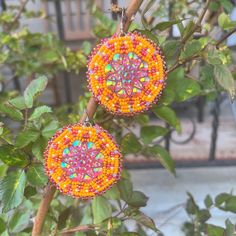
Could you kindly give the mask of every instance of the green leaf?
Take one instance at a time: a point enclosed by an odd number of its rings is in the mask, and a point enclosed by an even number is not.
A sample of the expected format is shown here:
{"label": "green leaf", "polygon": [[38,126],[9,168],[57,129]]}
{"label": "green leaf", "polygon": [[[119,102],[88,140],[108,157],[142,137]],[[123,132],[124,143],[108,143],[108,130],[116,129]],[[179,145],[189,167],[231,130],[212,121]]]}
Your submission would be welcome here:
{"label": "green leaf", "polygon": [[27,131],[23,131],[20,133],[19,134],[16,139],[16,146],[20,148],[22,148],[26,146],[32,142],[35,142],[40,135],[40,133],[38,131],[34,130],[25,130]]}
{"label": "green leaf", "polygon": [[149,119],[150,120],[148,115],[142,114],[140,114],[136,116],[135,119],[135,121],[136,119],[138,123],[142,125],[147,125],[149,123]]}
{"label": "green leaf", "polygon": [[201,43],[199,42],[201,41],[195,40],[191,40],[193,41],[188,41],[186,44],[185,48],[181,57],[182,58],[186,58],[190,57],[194,55],[196,55],[201,51],[202,47]]}
{"label": "green leaf", "polygon": [[128,202],[131,198],[133,191],[133,186],[130,180],[126,179],[121,179],[117,184],[118,188],[120,192],[121,197],[124,201]]}
{"label": "green leaf", "polygon": [[48,180],[46,175],[45,174],[44,168],[42,164],[35,164],[31,165],[27,172],[26,176],[29,183],[34,186],[42,186],[46,185],[47,181]]}
{"label": "green leaf", "polygon": [[169,124],[177,130],[177,132],[180,132],[181,130],[180,123],[178,119],[174,110],[169,107],[163,106],[153,109],[155,110],[152,111],[156,114],[155,115]]}
{"label": "green leaf", "polygon": [[209,210],[205,209],[202,209],[198,211],[197,214],[198,221],[202,224],[204,223],[211,218],[211,214],[210,214]]}
{"label": "green leaf", "polygon": [[199,208],[196,203],[192,195],[188,192],[187,195],[188,193],[188,200],[186,206],[186,210],[188,214],[192,215],[196,215],[198,213],[199,209]]}
{"label": "green leaf", "polygon": [[[233,5],[231,2],[231,0],[221,0],[219,1],[221,5],[222,7],[223,5],[223,7],[228,13],[232,12],[234,6]],[[217,10],[219,9],[218,7]]]}
{"label": "green leaf", "polygon": [[166,149],[158,145],[154,145],[156,146],[148,147],[146,150],[147,153],[153,157],[156,157],[165,168],[173,174],[175,175],[176,174],[175,169],[175,164],[169,153],[166,150]]}
{"label": "green leaf", "polygon": [[42,136],[48,139],[52,137],[58,129],[59,127],[59,122],[57,120],[53,120],[51,121],[43,128],[42,132]]}
{"label": "green leaf", "polygon": [[125,232],[120,235],[122,236],[139,236],[139,234],[135,232]]}
{"label": "green leaf", "polygon": [[9,222],[9,228],[11,233],[17,233],[22,231],[29,225],[30,217],[30,210],[22,211],[24,210],[19,210],[15,211]]}
{"label": "green leaf", "polygon": [[184,29],[183,33],[183,37],[184,39],[188,37],[189,37],[190,34],[192,34],[192,31],[195,26],[195,24],[193,20],[190,20]]}
{"label": "green leaf", "polygon": [[153,220],[142,212],[141,211],[137,211],[132,214],[131,218],[135,220],[140,224],[146,227],[151,229],[156,232],[160,231],[157,229],[155,224]]}
{"label": "green leaf", "polygon": [[26,178],[25,173],[24,171],[15,171],[10,173],[0,181],[0,193],[2,196],[2,200],[3,212],[7,212],[12,209],[19,206],[23,200],[24,190],[26,182]]}
{"label": "green leaf", "polygon": [[134,207],[139,207],[137,208],[144,207],[147,205],[148,197],[143,193],[139,191],[133,191],[131,197],[131,198],[126,202],[130,205]]}
{"label": "green leaf", "polygon": [[178,84],[176,88],[176,101],[178,102],[182,102],[198,95],[201,93],[201,88],[199,84],[196,80],[190,79],[185,79],[185,78],[181,80],[181,84]]}
{"label": "green leaf", "polygon": [[41,137],[40,138],[39,137],[35,143],[34,141],[34,144],[32,146],[32,152],[35,157],[39,160],[41,160],[43,158],[43,154],[45,149],[47,145],[47,140],[44,139],[46,138]]}
{"label": "green leaf", "polygon": [[110,205],[109,201],[105,198],[101,196],[98,196],[92,200],[92,209],[94,220],[94,224],[96,224],[100,223],[104,220],[110,217],[111,217],[112,211],[111,205]]}
{"label": "green leaf", "polygon": [[149,126],[144,126],[142,127],[140,132],[141,138],[145,144],[147,144],[151,143],[154,139],[160,136],[164,136],[166,135],[168,131],[167,129],[160,126],[156,126],[153,125]]}
{"label": "green leaf", "polygon": [[6,225],[7,225],[5,222],[1,217],[0,220],[0,232],[1,236],[2,234],[6,229]]}
{"label": "green leaf", "polygon": [[167,106],[173,103],[175,98],[175,93],[171,87],[169,85],[168,87],[168,82],[169,82],[167,79],[167,85],[162,94],[157,104],[157,106]]}
{"label": "green leaf", "polygon": [[223,203],[229,199],[230,199],[231,195],[231,194],[226,193],[222,193],[220,194],[215,197],[215,205],[218,207],[220,207]]}
{"label": "green leaf", "polygon": [[214,225],[210,224],[208,224],[207,227],[207,232],[208,234],[206,235],[211,236],[224,236],[224,228]]}
{"label": "green leaf", "polygon": [[235,235],[235,227],[233,223],[228,219],[225,221],[226,229],[226,236],[231,236]]}
{"label": "green leaf", "polygon": [[234,29],[232,28],[236,27],[236,21],[231,21],[230,17],[225,13],[223,11],[223,14],[222,12],[218,18],[218,23],[221,28],[225,30]]}
{"label": "green leaf", "polygon": [[163,31],[173,26],[174,25],[179,23],[183,21],[184,20],[186,19],[179,20],[181,19],[177,20],[175,20],[162,22],[158,23],[155,27],[152,28],[152,30],[158,30]]}
{"label": "green leaf", "polygon": [[234,79],[231,72],[230,71],[226,65],[216,65],[218,66],[214,66],[214,72],[215,78],[218,83],[223,89],[227,91],[231,99],[233,99],[235,95]]}
{"label": "green leaf", "polygon": [[23,120],[23,114],[17,109],[12,105],[10,103],[6,102],[2,103],[0,103],[0,112],[5,114],[10,117],[10,118],[14,120],[19,121]]}
{"label": "green leaf", "polygon": [[207,195],[204,201],[205,205],[208,209],[212,207],[213,205],[213,201],[210,195]]}
{"label": "green leaf", "polygon": [[121,142],[121,148],[122,152],[126,154],[133,153],[134,153],[134,154],[139,152],[140,150],[141,152],[142,146],[135,135],[131,133],[127,133],[129,134],[126,134],[123,138]]}
{"label": "green leaf", "polygon": [[27,108],[32,108],[34,99],[39,95],[40,95],[41,92],[45,90],[46,86],[47,86],[48,80],[45,76],[41,76],[31,81],[31,82],[27,87],[24,92],[24,96],[25,102]]}
{"label": "green leaf", "polygon": [[22,151],[18,149],[12,145],[2,145],[4,146],[0,146],[0,157],[1,161],[5,163],[6,165],[11,166],[25,167],[28,163],[29,165],[29,160],[26,154]]}
{"label": "green leaf", "polygon": [[120,193],[118,188],[117,185],[114,185],[113,187],[106,192],[103,196],[107,198],[108,199],[115,200],[119,200],[120,198]]}
{"label": "green leaf", "polygon": [[22,110],[26,108],[25,101],[24,97],[23,96],[20,96],[16,97],[12,99],[9,100],[9,103],[15,107],[20,110]]}
{"label": "green leaf", "polygon": [[166,64],[172,64],[176,61],[179,56],[181,49],[181,43],[179,41],[175,40],[169,40],[165,42],[163,46],[163,49],[166,61],[169,62]]}
{"label": "green leaf", "polygon": [[40,58],[43,62],[44,63],[52,63],[57,61],[58,59],[59,61],[60,55],[55,51],[49,50],[47,51],[45,53],[45,51],[41,54]]}
{"label": "green leaf", "polygon": [[24,196],[27,198],[29,198],[37,194],[37,192],[36,188],[29,185],[27,186],[26,187],[24,191]]}
{"label": "green leaf", "polygon": [[37,119],[41,117],[43,114],[52,112],[52,109],[49,107],[45,105],[41,106],[40,106],[35,109],[32,114],[29,118],[29,121],[32,121]]}
{"label": "green leaf", "polygon": [[84,55],[89,55],[90,51],[91,53],[92,46],[91,48],[91,43],[88,41],[84,41],[82,44],[82,48],[81,46],[82,51],[86,54]]}

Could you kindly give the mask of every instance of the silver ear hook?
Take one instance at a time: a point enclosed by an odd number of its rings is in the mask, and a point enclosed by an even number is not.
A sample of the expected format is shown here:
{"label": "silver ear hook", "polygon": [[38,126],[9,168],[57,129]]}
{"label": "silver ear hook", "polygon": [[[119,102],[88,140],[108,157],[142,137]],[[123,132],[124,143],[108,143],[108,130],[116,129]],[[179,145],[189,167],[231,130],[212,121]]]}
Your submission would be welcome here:
{"label": "silver ear hook", "polygon": [[84,125],[87,126],[92,126],[92,123],[90,119],[86,108],[84,111],[85,115],[86,113],[86,118],[84,122]]}

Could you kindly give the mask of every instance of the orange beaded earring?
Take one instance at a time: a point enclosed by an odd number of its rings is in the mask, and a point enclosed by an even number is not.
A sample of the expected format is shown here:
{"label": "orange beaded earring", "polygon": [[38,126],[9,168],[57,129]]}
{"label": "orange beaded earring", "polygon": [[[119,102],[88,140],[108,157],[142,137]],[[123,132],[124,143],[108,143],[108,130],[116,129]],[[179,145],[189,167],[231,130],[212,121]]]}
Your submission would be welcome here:
{"label": "orange beaded earring", "polygon": [[56,186],[58,190],[65,194],[84,199],[92,198],[97,195],[103,194],[107,190],[115,183],[119,180],[121,169],[121,161],[122,157],[117,145],[111,136],[104,129],[97,125],[90,125],[78,123],[74,125],[69,125],[63,128],[55,134],[49,143],[45,152],[45,168],[50,181]]}
{"label": "orange beaded earring", "polygon": [[88,69],[87,73],[89,88],[97,102],[103,106],[106,110],[115,114],[129,116],[139,113],[150,108],[152,104],[156,102],[162,93],[165,86],[166,72],[166,64],[160,48],[153,41],[138,33],[130,33],[126,34],[115,35],[110,38],[104,39],[102,41],[93,51],[88,62]]}

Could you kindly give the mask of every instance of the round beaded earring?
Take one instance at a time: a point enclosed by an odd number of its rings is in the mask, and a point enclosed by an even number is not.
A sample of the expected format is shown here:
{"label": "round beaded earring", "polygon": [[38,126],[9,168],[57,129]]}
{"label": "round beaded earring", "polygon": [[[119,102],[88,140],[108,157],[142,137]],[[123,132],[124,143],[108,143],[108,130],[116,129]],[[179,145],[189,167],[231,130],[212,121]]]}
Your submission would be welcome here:
{"label": "round beaded earring", "polygon": [[68,125],[57,132],[49,142],[44,154],[45,160],[45,168],[50,181],[56,186],[58,190],[65,194],[84,199],[92,198],[97,195],[103,194],[107,190],[120,179],[121,163],[122,157],[117,145],[111,136],[104,129],[97,125],[92,126],[79,123],[74,125]]}
{"label": "round beaded earring", "polygon": [[89,88],[97,102],[101,104],[105,109],[117,115],[122,115],[129,116],[149,109],[153,103],[157,101],[161,94],[165,86],[166,72],[166,64],[160,48],[152,41],[139,33],[130,33],[123,35],[115,35],[110,38],[104,39],[102,40],[101,44],[96,47],[91,54],[88,63],[88,69],[87,73]]}

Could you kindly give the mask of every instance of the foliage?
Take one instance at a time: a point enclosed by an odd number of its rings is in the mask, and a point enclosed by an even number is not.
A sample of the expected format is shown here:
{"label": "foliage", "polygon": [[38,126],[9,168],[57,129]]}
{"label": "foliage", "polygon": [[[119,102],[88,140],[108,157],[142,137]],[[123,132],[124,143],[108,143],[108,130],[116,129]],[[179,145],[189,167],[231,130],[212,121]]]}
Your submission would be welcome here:
{"label": "foliage", "polygon": [[[54,109],[47,105],[40,103],[38,99],[54,76],[60,71],[77,72],[86,65],[87,56],[92,48],[90,42],[84,42],[80,49],[74,52],[62,44],[53,33],[42,34],[30,32],[27,26],[21,27],[19,20],[23,17],[44,17],[40,12],[31,12],[18,5],[11,5],[7,2],[7,9],[0,14],[1,31],[0,36],[0,52],[1,82],[4,88],[0,95],[0,115],[1,119],[0,128],[0,194],[1,202],[0,235],[29,235],[32,229],[32,220],[35,215],[42,197],[42,191],[47,182],[43,169],[43,152],[47,142],[62,125],[77,122],[83,111],[91,94],[85,93],[76,104],[65,105]],[[228,17],[231,7],[231,2],[227,0],[221,1],[212,1],[208,8],[219,21],[211,22],[209,18],[204,24],[197,13],[198,9],[204,13],[202,0],[194,1],[196,5],[196,11],[191,10],[187,1],[165,1],[161,0],[158,6],[152,1],[148,1],[141,14],[143,26],[133,23],[130,30],[137,30],[161,45],[167,60],[168,70],[167,84],[159,103],[147,114],[142,114],[132,118],[115,118],[99,108],[96,114],[95,121],[113,134],[120,145],[124,156],[131,154],[155,158],[169,171],[175,175],[175,166],[170,154],[157,141],[166,135],[174,129],[181,133],[181,126],[173,106],[199,96],[206,96],[210,99],[214,99],[218,92],[226,91],[233,98],[234,89],[231,53],[222,41],[213,38],[211,33],[215,24],[223,31],[229,31],[235,28],[235,23]],[[69,229],[78,231],[76,235],[148,235],[149,230],[159,233],[152,219],[143,213],[141,208],[146,206],[148,198],[145,194],[134,189],[128,171],[123,171],[121,180],[110,190],[103,195],[90,201],[80,201],[58,194],[52,202],[43,230],[44,235],[54,235],[64,233]],[[93,28],[94,35],[99,38],[108,37],[115,32],[117,22],[109,19],[89,0],[90,10],[97,22]],[[190,211],[205,228],[208,209],[202,211],[195,205],[192,196],[188,203]],[[213,203],[220,209],[234,211],[234,197],[224,195]],[[23,92],[13,90],[8,87],[16,77],[21,80],[27,79],[27,86]],[[169,124],[165,127],[150,124],[150,115]],[[199,78],[192,77],[191,70],[197,63],[200,68]],[[173,25],[180,30],[180,37],[174,39],[170,29]],[[208,224],[209,232],[224,232],[224,229]],[[127,221],[133,221],[135,225],[134,229],[127,228]],[[11,73],[10,79],[3,72],[7,70]],[[148,11],[152,17],[150,21],[145,16]],[[158,21],[168,16],[170,21]],[[134,127],[140,127],[140,132],[134,132]],[[212,204],[209,196],[206,201],[208,205]],[[231,223],[227,220],[227,227],[231,228]],[[165,10],[171,5],[169,13]],[[201,37],[194,37],[201,32]],[[65,116],[69,109],[71,113]]]}
{"label": "foliage", "polygon": [[186,206],[186,211],[189,217],[190,221],[185,222],[183,226],[183,230],[187,236],[197,235],[220,236],[231,236],[235,235],[235,225],[228,219],[225,220],[225,225],[224,227],[211,224],[211,219],[213,216],[211,212],[215,209],[226,212],[236,213],[236,196],[231,193],[222,193],[218,195],[213,199],[210,195],[207,195],[204,200],[204,208],[200,208],[196,203],[192,195],[188,192],[188,200]]}

